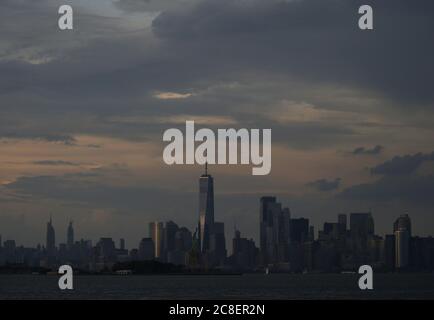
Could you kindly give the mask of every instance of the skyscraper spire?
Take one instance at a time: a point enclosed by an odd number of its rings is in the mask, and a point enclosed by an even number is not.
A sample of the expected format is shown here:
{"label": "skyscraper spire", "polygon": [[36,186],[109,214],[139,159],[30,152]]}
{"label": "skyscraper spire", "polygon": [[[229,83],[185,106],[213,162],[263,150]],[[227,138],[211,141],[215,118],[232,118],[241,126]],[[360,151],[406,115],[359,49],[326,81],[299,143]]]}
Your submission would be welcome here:
{"label": "skyscraper spire", "polygon": [[53,256],[55,253],[55,232],[54,228],[52,224],[52,216],[50,213],[50,220],[47,224],[46,241],[46,248],[49,256]]}
{"label": "skyscraper spire", "polygon": [[210,236],[213,229],[214,223],[214,200],[213,181],[213,177],[210,175],[208,175],[208,164],[206,161],[205,166],[205,174],[200,177],[199,182],[199,228],[198,232],[200,244],[200,251],[203,253],[208,251],[210,247]]}
{"label": "skyscraper spire", "polygon": [[67,245],[69,249],[72,248],[72,247],[74,243],[74,234],[73,223],[72,219],[71,219],[68,226],[67,231]]}

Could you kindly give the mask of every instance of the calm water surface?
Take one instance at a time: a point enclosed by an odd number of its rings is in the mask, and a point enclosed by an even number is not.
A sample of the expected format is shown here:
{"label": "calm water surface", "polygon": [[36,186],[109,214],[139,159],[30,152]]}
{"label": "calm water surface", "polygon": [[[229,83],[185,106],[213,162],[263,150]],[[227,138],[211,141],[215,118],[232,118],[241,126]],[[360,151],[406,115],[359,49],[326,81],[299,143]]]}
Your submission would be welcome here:
{"label": "calm water surface", "polygon": [[374,275],[374,291],[361,291],[358,287],[358,274],[271,274],[267,276],[259,273],[239,276],[177,276],[173,275],[151,276],[74,276],[74,291],[59,291],[57,282],[59,277],[40,275],[0,275],[0,299],[434,299],[434,274],[380,274]]}

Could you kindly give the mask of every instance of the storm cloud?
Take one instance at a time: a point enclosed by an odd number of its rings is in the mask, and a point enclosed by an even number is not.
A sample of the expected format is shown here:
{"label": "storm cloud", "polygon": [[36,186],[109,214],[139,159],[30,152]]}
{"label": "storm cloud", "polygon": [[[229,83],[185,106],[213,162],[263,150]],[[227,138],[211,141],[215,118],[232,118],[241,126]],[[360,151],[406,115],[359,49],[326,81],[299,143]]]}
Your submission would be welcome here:
{"label": "storm cloud", "polygon": [[415,176],[393,177],[385,177],[373,183],[362,184],[350,187],[344,190],[338,197],[347,199],[351,199],[361,201],[378,201],[383,202],[400,201],[403,203],[409,203],[418,206],[430,206],[434,205],[434,201],[432,195],[434,191],[434,176],[430,175],[426,176]]}
{"label": "storm cloud", "polygon": [[338,189],[340,184],[341,180],[340,178],[337,178],[333,180],[321,179],[308,183],[307,185],[316,189],[319,191],[330,191]]}
{"label": "storm cloud", "polygon": [[377,155],[381,153],[384,148],[383,146],[377,145],[376,146],[371,148],[359,147],[355,148],[352,152],[352,154],[357,155]]}
{"label": "storm cloud", "polygon": [[413,174],[425,161],[434,161],[434,152],[429,154],[419,153],[412,155],[396,156],[389,160],[370,169],[371,174],[376,175],[385,175],[389,176],[400,175]]}

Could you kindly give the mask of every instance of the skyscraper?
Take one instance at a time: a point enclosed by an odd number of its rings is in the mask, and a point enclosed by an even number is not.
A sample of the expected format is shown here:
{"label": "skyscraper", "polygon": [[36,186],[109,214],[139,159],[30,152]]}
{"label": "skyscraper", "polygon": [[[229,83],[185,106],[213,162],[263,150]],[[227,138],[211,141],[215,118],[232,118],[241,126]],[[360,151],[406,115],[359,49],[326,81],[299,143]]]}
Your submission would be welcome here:
{"label": "skyscraper", "polygon": [[185,251],[185,252],[189,251],[192,247],[192,234],[187,228],[183,227],[176,232],[175,237],[175,250],[180,251]]}
{"label": "skyscraper", "polygon": [[396,263],[395,261],[396,268],[401,269],[407,267],[409,264],[409,258],[410,252],[409,252],[411,233],[411,221],[408,214],[403,214],[395,221],[393,227],[395,238],[395,249],[396,253],[395,255]]}
{"label": "skyscraper", "polygon": [[154,247],[155,258],[159,259],[161,257],[163,244],[163,223],[161,222],[152,222],[150,223],[149,224],[149,236],[152,240],[154,244],[155,248]]}
{"label": "skyscraper", "polygon": [[404,214],[399,216],[395,221],[393,225],[393,230],[394,232],[404,229],[402,230],[407,230],[410,238],[411,236],[411,221],[409,216],[407,215],[409,214]]}
{"label": "skyscraper", "polygon": [[213,227],[213,231],[210,237],[210,251],[212,252],[214,263],[218,265],[223,265],[225,261],[227,255],[225,238],[224,225],[223,223],[219,222],[215,222]]}
{"label": "skyscraper", "polygon": [[74,241],[74,236],[73,223],[71,220],[68,226],[67,233],[67,248],[70,249],[73,247]]}
{"label": "skyscraper", "polygon": [[[177,224],[169,220],[170,224],[166,223],[165,232],[167,231],[167,238],[170,239],[171,244],[166,247],[171,249],[166,249],[166,262],[178,265],[186,265],[188,261],[187,260],[188,251],[192,249],[192,235],[190,231],[185,227],[179,228]],[[173,230],[175,232],[173,235]]]}
{"label": "skyscraper", "polygon": [[54,228],[52,224],[52,219],[50,215],[50,220],[47,224],[46,241],[46,245],[47,253],[50,255],[54,255],[55,251],[55,232]]}
{"label": "skyscraper", "polygon": [[210,236],[213,230],[214,222],[214,198],[213,181],[213,177],[207,173],[207,165],[206,163],[205,170],[205,174],[201,175],[199,182],[199,235],[200,251],[204,253],[210,250]]}
{"label": "skyscraper", "polygon": [[370,212],[366,213],[351,213],[350,216],[350,232],[355,236],[361,236],[365,237],[369,235],[373,235],[374,233],[374,221]]}
{"label": "skyscraper", "polygon": [[339,230],[340,236],[345,236],[347,229],[347,215],[345,214],[338,214],[338,218]]}
{"label": "skyscraper", "polygon": [[283,208],[279,215],[277,231],[278,235],[277,244],[277,257],[278,261],[283,262],[287,262],[289,259],[289,245],[291,240],[290,235],[291,214],[289,208]]}
{"label": "skyscraper", "polygon": [[370,262],[370,243],[374,235],[374,221],[371,212],[364,213],[350,213],[350,246],[352,250],[352,260],[354,264],[364,264]]}
{"label": "skyscraper", "polygon": [[140,241],[139,245],[138,254],[140,260],[154,260],[155,254],[155,246],[153,240],[150,238],[144,238]]}
{"label": "skyscraper", "polygon": [[309,240],[308,238],[309,241],[314,241],[315,239],[315,234],[314,230],[315,232],[314,226],[309,226],[309,238],[308,236]]}
{"label": "skyscraper", "polygon": [[248,240],[247,238],[241,238],[241,234],[239,230],[235,230],[235,235],[233,239],[233,246],[232,255],[230,258],[232,265],[237,268],[244,269],[252,269],[255,267],[258,250],[255,245],[254,241],[252,239]]}
{"label": "skyscraper", "polygon": [[409,264],[409,247],[410,239],[408,230],[404,229],[400,229],[400,230],[395,231],[395,237],[396,243],[395,247],[396,253],[395,255],[396,259],[396,268],[401,269],[407,267]]}
{"label": "skyscraper", "polygon": [[385,265],[388,270],[392,270],[395,268],[396,260],[396,242],[395,235],[393,234],[387,234],[386,236],[385,234],[384,247],[384,261]]}
{"label": "skyscraper", "polygon": [[260,202],[260,250],[262,258],[264,264],[268,263],[269,258],[269,254],[267,254],[268,250],[267,249],[267,245],[270,241],[269,239],[270,235],[269,228],[273,225],[272,212],[274,207],[277,206],[276,197],[265,196],[267,197],[261,197]]}
{"label": "skyscraper", "polygon": [[114,262],[116,259],[116,255],[115,244],[112,238],[102,237],[104,238],[100,238],[99,242],[96,245],[100,262]]}
{"label": "skyscraper", "polygon": [[290,222],[290,232],[291,242],[299,243],[303,243],[309,239],[309,219],[303,218],[299,218],[295,219],[291,219]]}
{"label": "skyscraper", "polygon": [[[260,200],[260,247],[261,261],[263,265],[272,264],[283,262],[288,262],[289,258],[289,247],[291,240],[291,214],[289,208],[282,208],[281,203],[277,202],[275,197],[262,197]],[[306,233],[306,240],[307,238],[307,232]]]}
{"label": "skyscraper", "polygon": [[166,255],[170,252],[174,251],[175,249],[175,238],[176,234],[179,229],[179,227],[176,223],[172,221],[169,221],[165,223],[163,240],[164,246],[164,255]]}

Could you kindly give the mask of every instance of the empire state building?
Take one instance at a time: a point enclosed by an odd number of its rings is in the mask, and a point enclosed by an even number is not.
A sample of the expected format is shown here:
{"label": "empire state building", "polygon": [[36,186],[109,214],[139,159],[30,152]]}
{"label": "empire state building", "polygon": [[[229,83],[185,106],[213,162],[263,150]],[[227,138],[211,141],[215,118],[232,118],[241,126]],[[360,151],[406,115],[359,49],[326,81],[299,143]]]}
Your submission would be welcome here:
{"label": "empire state building", "polygon": [[207,165],[206,163],[205,170],[205,174],[201,175],[199,179],[199,229],[200,251],[203,253],[210,251],[210,239],[213,232],[214,222],[214,198],[213,177],[207,173]]}
{"label": "empire state building", "polygon": [[46,247],[48,255],[51,256],[55,254],[56,247],[55,246],[55,231],[52,223],[52,219],[50,215],[50,220],[47,224],[46,241]]}

